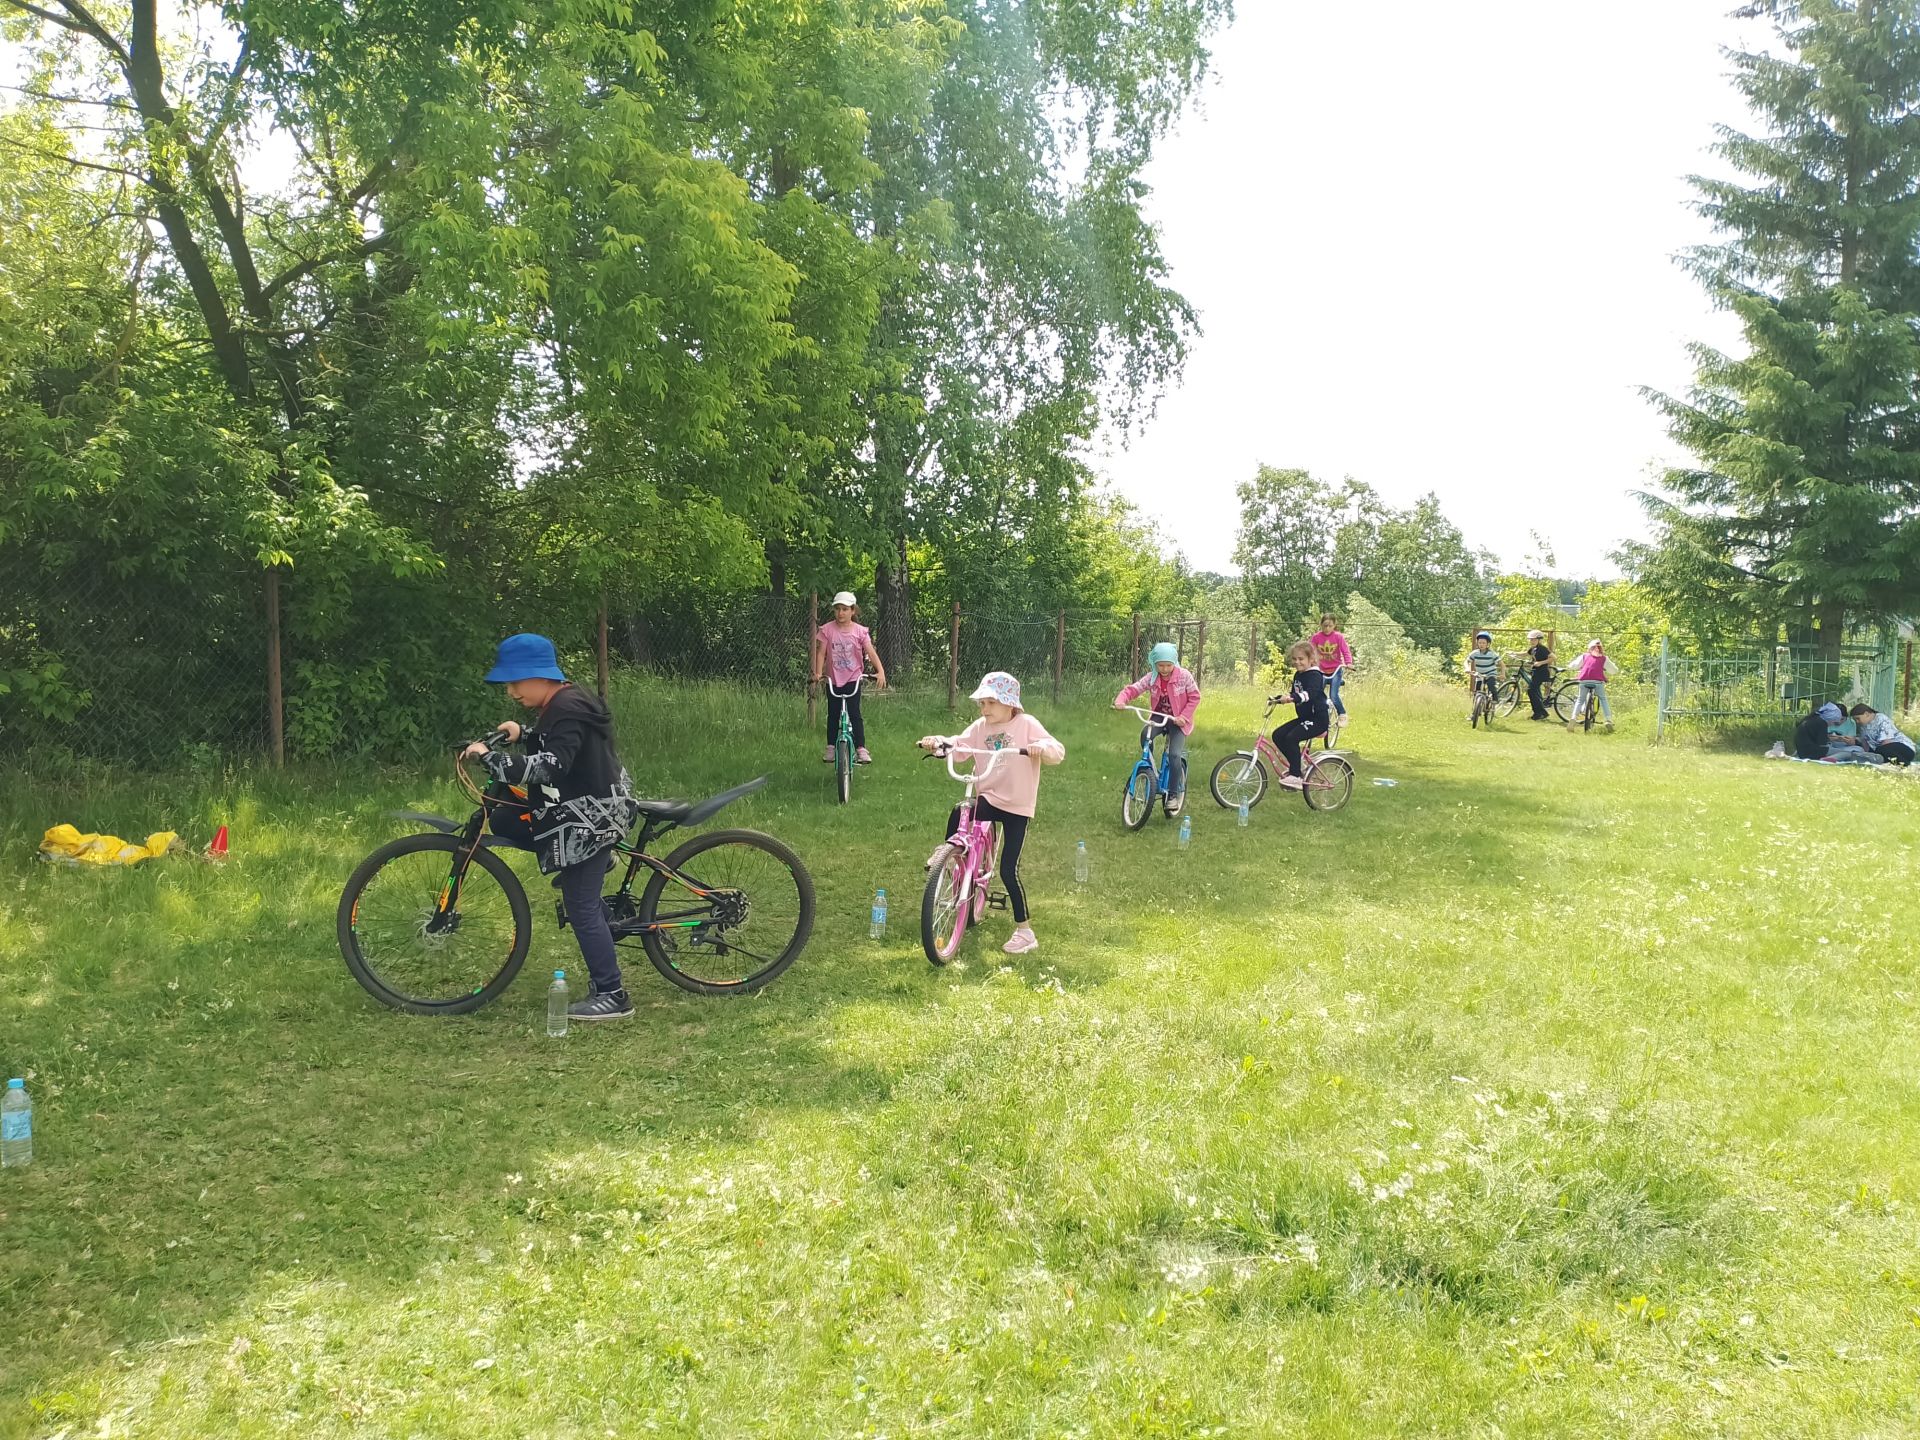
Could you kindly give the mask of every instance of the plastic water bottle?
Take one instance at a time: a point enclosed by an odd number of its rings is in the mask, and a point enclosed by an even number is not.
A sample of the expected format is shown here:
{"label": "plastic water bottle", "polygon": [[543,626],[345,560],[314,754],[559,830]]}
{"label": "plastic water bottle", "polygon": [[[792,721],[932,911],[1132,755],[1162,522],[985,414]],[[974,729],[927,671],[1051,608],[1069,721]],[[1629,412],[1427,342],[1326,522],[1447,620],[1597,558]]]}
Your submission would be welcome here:
{"label": "plastic water bottle", "polygon": [[888,905],[887,900],[887,891],[883,888],[878,888],[875,892],[870,917],[869,938],[875,940],[883,938],[886,930]]}
{"label": "plastic water bottle", "polygon": [[553,982],[548,992],[547,1035],[554,1038],[561,1038],[567,1036],[569,1021],[569,994],[564,970],[555,970]]}
{"label": "plastic water bottle", "polygon": [[1077,842],[1075,861],[1075,879],[1077,883],[1083,884],[1087,883],[1090,877],[1090,861],[1086,843],[1083,838]]}
{"label": "plastic water bottle", "polygon": [[1240,828],[1247,828],[1249,823],[1249,804],[1244,800],[1239,803],[1237,810],[1237,823]]}
{"label": "plastic water bottle", "polygon": [[31,1103],[20,1077],[8,1080],[4,1098],[0,1100],[0,1167],[25,1167],[32,1163]]}
{"label": "plastic water bottle", "polygon": [[1178,835],[1178,845],[1183,852],[1190,847],[1192,829],[1190,816],[1183,816],[1180,825]]}

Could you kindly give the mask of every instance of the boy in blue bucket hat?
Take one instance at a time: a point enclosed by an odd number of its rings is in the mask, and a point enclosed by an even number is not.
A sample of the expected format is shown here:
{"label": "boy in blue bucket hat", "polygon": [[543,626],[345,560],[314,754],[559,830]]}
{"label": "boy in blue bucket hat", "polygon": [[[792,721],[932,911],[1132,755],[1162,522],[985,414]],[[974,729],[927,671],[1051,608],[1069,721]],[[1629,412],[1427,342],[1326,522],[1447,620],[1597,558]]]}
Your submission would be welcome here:
{"label": "boy in blue bucket hat", "polygon": [[615,753],[612,719],[602,699],[567,682],[552,641],[543,635],[522,633],[504,639],[485,681],[505,684],[509,697],[537,714],[530,727],[508,719],[499,726],[510,743],[522,745],[523,754],[509,754],[476,741],[464,754],[485,764],[499,790],[518,785],[526,789],[526,805],[494,805],[491,812],[492,829],[504,839],[534,852],[542,872],[555,875],[570,923],[592,981],[592,994],[568,1007],[571,1018],[584,1022],[628,1018],[634,1011],[623,982],[603,894],[614,846],[634,824],[639,812],[629,774]]}

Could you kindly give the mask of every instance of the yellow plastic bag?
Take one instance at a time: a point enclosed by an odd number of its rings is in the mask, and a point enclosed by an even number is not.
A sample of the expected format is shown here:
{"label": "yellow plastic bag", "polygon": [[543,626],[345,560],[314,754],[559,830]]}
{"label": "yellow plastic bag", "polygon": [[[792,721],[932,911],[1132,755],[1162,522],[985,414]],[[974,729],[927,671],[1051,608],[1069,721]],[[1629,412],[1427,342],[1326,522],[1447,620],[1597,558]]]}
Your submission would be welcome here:
{"label": "yellow plastic bag", "polygon": [[176,832],[157,832],[150,835],[144,845],[137,845],[114,836],[95,834],[84,834],[71,824],[59,824],[44,832],[39,851],[44,859],[71,864],[100,865],[132,865],[164,855],[178,838]]}

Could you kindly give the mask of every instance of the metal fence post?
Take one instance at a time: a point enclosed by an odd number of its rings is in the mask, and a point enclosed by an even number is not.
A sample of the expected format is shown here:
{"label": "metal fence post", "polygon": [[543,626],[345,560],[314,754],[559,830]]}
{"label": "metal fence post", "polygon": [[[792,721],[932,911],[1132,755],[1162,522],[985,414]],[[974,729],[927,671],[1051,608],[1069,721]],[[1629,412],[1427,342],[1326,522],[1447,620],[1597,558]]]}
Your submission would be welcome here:
{"label": "metal fence post", "polygon": [[1141,617],[1139,612],[1132,612],[1132,631],[1130,647],[1130,657],[1128,673],[1130,678],[1138,674],[1139,670],[1140,638],[1140,627]]}
{"label": "metal fence post", "polygon": [[1913,657],[1913,641],[1909,640],[1903,643],[1904,655],[1904,672],[1902,702],[1901,708],[1903,712],[1912,707]]}
{"label": "metal fence post", "polygon": [[1670,694],[1669,683],[1669,637],[1663,634],[1661,638],[1660,667],[1656,701],[1656,744],[1663,738],[1664,726]]}
{"label": "metal fence post", "polygon": [[1059,704],[1064,667],[1064,659],[1066,624],[1066,611],[1061,609],[1057,616],[1056,640],[1053,683],[1053,700],[1056,706]]}
{"label": "metal fence post", "polygon": [[957,681],[961,619],[962,612],[960,603],[957,599],[953,602],[949,643],[948,705],[950,713],[957,707]]}
{"label": "metal fence post", "polygon": [[267,633],[267,694],[271,753],[274,767],[285,767],[285,715],[282,670],[281,618],[279,572],[277,567],[270,567],[266,574],[265,600]]}
{"label": "metal fence post", "polygon": [[1248,684],[1257,684],[1258,658],[1258,625],[1257,621],[1250,621],[1248,655],[1249,669]]}
{"label": "metal fence post", "polygon": [[1206,636],[1207,622],[1203,617],[1197,624],[1193,672],[1197,684],[1203,673],[1204,645]]}
{"label": "metal fence post", "polygon": [[809,629],[806,641],[807,656],[803,670],[806,698],[807,724],[810,731],[814,728],[816,721],[817,688],[811,678],[813,651],[819,628],[818,595],[817,591],[809,592]]}
{"label": "metal fence post", "polygon": [[597,646],[596,650],[599,692],[603,700],[608,698],[610,691],[609,620],[607,593],[603,591],[598,617]]}

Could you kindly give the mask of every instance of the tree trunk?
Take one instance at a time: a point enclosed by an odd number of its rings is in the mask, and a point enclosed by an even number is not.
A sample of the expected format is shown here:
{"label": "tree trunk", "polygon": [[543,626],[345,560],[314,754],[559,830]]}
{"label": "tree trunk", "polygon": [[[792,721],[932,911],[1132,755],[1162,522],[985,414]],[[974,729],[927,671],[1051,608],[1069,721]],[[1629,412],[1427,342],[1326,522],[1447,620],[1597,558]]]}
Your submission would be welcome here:
{"label": "tree trunk", "polygon": [[1844,636],[1846,610],[1844,602],[1836,600],[1822,600],[1815,605],[1815,613],[1819,628],[1814,638],[1819,647],[1820,659],[1837,664],[1840,658],[1840,651]]}
{"label": "tree trunk", "polygon": [[911,682],[913,663],[913,634],[910,578],[907,566],[905,537],[896,540],[893,556],[876,564],[875,594],[879,612],[876,645],[888,670],[890,681],[901,686]]}

